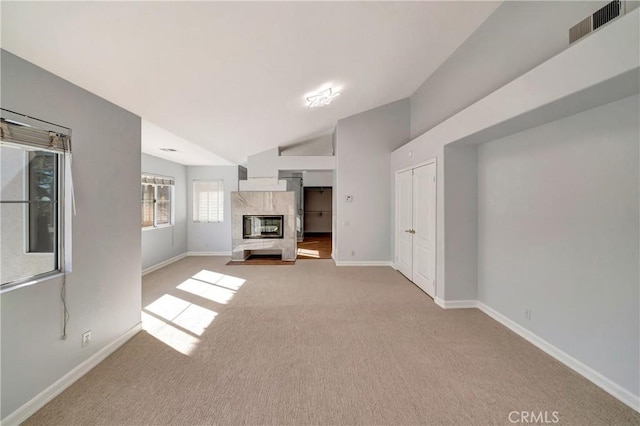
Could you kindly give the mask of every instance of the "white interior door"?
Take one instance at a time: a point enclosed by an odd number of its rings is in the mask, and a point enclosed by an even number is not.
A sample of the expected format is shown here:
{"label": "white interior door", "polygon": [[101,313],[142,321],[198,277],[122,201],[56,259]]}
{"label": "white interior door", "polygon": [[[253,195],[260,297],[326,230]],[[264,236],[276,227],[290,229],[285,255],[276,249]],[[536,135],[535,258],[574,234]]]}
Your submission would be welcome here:
{"label": "white interior door", "polygon": [[435,298],[436,248],[436,163],[432,162],[422,166],[396,173],[396,265],[398,270],[417,285],[430,296]]}
{"label": "white interior door", "polygon": [[435,274],[436,252],[436,240],[435,236],[436,228],[436,166],[434,162],[426,165],[413,169],[412,189],[413,207],[413,218],[412,251],[413,255],[412,268],[412,281],[430,296],[435,298]]}
{"label": "white interior door", "polygon": [[413,280],[413,235],[411,232],[413,224],[413,170],[408,170],[396,174],[396,265],[401,273],[411,280]]}

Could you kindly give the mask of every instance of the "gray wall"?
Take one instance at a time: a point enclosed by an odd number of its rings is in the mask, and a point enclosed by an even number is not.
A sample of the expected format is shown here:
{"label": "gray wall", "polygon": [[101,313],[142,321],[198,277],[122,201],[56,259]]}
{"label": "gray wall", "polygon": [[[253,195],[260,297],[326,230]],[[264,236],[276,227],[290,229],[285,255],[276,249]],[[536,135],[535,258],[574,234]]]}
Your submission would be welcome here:
{"label": "gray wall", "polygon": [[301,142],[282,147],[280,151],[280,156],[330,156],[334,155],[333,148],[333,134],[327,134]]}
{"label": "gray wall", "polygon": [[309,171],[303,175],[303,185],[306,187],[331,187],[333,184],[333,177],[334,171]]}
{"label": "gray wall", "polygon": [[[72,129],[73,167],[77,213],[72,219],[72,272],[67,277],[67,294],[70,317],[67,340],[61,340],[62,307],[60,301],[61,279],[55,278],[4,293],[0,296],[1,310],[1,418],[5,417],[27,402],[106,345],[114,341],[140,322],[141,290],[140,196],[141,128],[140,118],[3,50],[1,60],[2,107],[61,125]],[[81,334],[90,328],[93,333],[92,345],[81,347]]]}
{"label": "gray wall", "polygon": [[461,145],[455,146],[451,144],[444,147],[444,225],[445,235],[444,259],[445,275],[447,279],[443,297],[447,300],[476,300],[477,264],[477,147],[472,145]]}
{"label": "gray wall", "polygon": [[[187,171],[187,209],[188,253],[212,253],[230,255],[232,247],[231,206],[230,192],[238,190],[238,166],[188,166]],[[208,179],[215,180],[224,179],[224,212],[223,223],[193,223],[193,183],[193,179]]]}
{"label": "gray wall", "polygon": [[148,268],[187,252],[187,170],[186,166],[145,154],[142,154],[142,172],[167,176],[175,178],[174,201],[174,226],[149,229],[142,230],[142,270]]}
{"label": "gray wall", "polygon": [[[334,247],[336,261],[392,261],[389,242],[392,238],[391,224],[392,206],[389,201],[391,196],[391,180],[389,172],[391,152],[409,140],[409,124],[410,106],[408,98],[363,113],[339,120],[336,131],[336,184],[333,189],[336,199],[336,226],[339,237],[337,252]],[[353,202],[345,202],[345,195],[353,195]]]}
{"label": "gray wall", "polygon": [[[639,351],[640,321],[638,308],[640,275],[639,268],[639,143],[640,137],[639,100],[638,95],[483,145],[478,151],[478,254],[478,292],[479,300],[586,364],[634,394],[639,395]],[[531,321],[524,318],[524,310],[532,309]]]}
{"label": "gray wall", "polygon": [[451,116],[489,94],[565,49],[569,46],[568,29],[610,1],[506,1],[451,55],[443,65],[423,83],[411,97],[411,138],[415,138]]}

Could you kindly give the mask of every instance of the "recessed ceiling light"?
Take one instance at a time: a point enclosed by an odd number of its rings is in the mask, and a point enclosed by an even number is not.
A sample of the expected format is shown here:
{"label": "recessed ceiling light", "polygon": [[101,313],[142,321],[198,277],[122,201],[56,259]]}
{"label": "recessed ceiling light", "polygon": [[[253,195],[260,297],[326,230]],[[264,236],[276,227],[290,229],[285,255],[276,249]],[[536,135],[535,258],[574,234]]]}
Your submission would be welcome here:
{"label": "recessed ceiling light", "polygon": [[307,107],[311,108],[315,107],[319,107],[329,105],[333,99],[341,95],[340,92],[335,91],[333,87],[328,87],[318,92],[308,95],[306,95]]}
{"label": "recessed ceiling light", "polygon": [[177,152],[177,150],[172,148],[160,148],[160,150],[167,152]]}

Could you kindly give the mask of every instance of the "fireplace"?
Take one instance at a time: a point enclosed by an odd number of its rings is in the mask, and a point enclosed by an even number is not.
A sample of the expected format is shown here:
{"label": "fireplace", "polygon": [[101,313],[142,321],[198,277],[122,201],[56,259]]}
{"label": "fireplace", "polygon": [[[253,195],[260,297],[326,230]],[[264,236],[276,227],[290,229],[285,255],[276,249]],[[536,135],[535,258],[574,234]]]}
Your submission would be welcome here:
{"label": "fireplace", "polygon": [[243,261],[253,254],[265,254],[280,251],[282,260],[289,261],[295,261],[297,245],[296,240],[295,193],[286,191],[232,191],[231,196],[232,236],[232,261]]}
{"label": "fireplace", "polygon": [[277,238],[281,239],[284,237],[283,230],[284,215],[243,215],[243,239],[250,239]]}

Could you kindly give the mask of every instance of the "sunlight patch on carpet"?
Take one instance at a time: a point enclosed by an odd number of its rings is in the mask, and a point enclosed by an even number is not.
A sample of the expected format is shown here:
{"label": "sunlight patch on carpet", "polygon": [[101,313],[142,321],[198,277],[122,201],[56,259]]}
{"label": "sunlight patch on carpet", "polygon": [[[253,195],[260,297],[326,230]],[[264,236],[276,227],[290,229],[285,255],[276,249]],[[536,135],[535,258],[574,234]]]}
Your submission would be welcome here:
{"label": "sunlight patch on carpet", "polygon": [[196,279],[190,278],[177,286],[176,288],[184,291],[221,304],[226,304],[233,298],[235,291],[214,284],[210,284]]}
{"label": "sunlight patch on carpet", "polygon": [[194,299],[186,294],[197,296],[219,304],[228,304],[246,280],[241,278],[227,275],[207,270],[202,270],[175,287],[177,296],[173,294],[164,294],[143,308],[142,315],[143,329],[151,335],[179,352],[189,356],[197,346],[200,341],[198,337],[203,335],[219,313],[182,298]]}
{"label": "sunlight patch on carpet", "polygon": [[199,342],[199,339],[173,326],[166,322],[143,311],[142,314],[143,329],[152,336],[179,352],[185,355],[190,355],[197,346]]}
{"label": "sunlight patch on carpet", "polygon": [[220,286],[225,287],[231,290],[237,290],[247,281],[241,278],[223,274],[207,270],[202,270],[191,277],[200,281]]}

